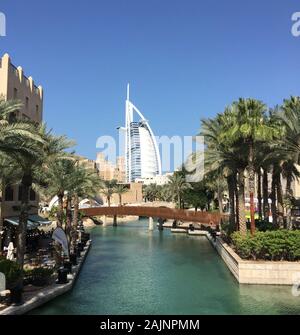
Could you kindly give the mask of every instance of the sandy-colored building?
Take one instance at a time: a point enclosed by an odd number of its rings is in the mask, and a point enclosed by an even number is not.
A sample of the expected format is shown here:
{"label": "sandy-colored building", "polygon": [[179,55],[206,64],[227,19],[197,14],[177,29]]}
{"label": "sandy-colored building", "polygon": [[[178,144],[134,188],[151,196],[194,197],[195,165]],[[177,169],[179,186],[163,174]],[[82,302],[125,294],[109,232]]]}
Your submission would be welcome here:
{"label": "sandy-colored building", "polygon": [[97,173],[98,173],[97,165],[95,161],[81,156],[78,156],[79,164],[80,164],[86,168],[86,169],[93,170]]}
{"label": "sandy-colored building", "polygon": [[117,159],[117,163],[115,173],[115,179],[119,181],[117,182],[124,183],[125,183],[126,179],[125,161],[125,157],[118,157]]}
{"label": "sandy-colored building", "polygon": [[[124,183],[126,177],[125,174],[125,166],[124,168],[125,161],[124,157],[118,157],[115,165],[108,161],[102,153],[98,153],[95,161],[78,155],[79,162],[88,169],[93,170],[98,174],[100,179],[107,181],[117,180],[118,183],[127,186],[128,191],[122,195],[122,204],[132,204],[141,203],[143,200],[143,192],[141,183]],[[118,194],[114,194],[111,199],[111,205],[119,205],[119,198]],[[98,199],[100,199],[104,205],[107,205],[107,200],[105,196],[104,196],[99,189],[99,195]]]}
{"label": "sandy-colored building", "polygon": [[[25,76],[22,67],[15,67],[11,62],[9,55],[5,54],[0,60],[0,94],[5,100],[18,99],[23,103],[23,107],[13,115],[11,117],[18,119],[25,119],[32,120],[37,123],[41,122],[43,118],[43,90],[41,86],[36,86],[32,78]],[[15,210],[15,207],[20,205],[21,185],[10,185],[6,187],[0,199],[0,228],[1,228],[5,219],[18,216],[18,211]],[[30,203],[31,207],[30,214],[37,214],[38,210],[38,196],[32,189],[30,192]]]}
{"label": "sandy-colored building", "polygon": [[97,156],[96,160],[97,170],[98,168],[100,178],[104,180],[109,181],[114,179],[121,183],[125,182],[125,161],[124,157],[118,157],[117,160],[116,165],[108,161],[103,153],[98,153]]}
{"label": "sandy-colored building", "polygon": [[136,179],[137,184],[138,183],[142,183],[144,185],[148,186],[152,184],[158,185],[159,186],[163,186],[167,185],[170,181],[169,177],[173,176],[174,173],[165,173],[167,174],[152,176],[154,177],[142,178]]}
{"label": "sandy-colored building", "polygon": [[[122,196],[122,203],[123,205],[134,204],[138,204],[143,202],[143,193],[142,184],[140,183],[132,183],[128,184],[123,184],[128,187],[128,192],[124,193]],[[119,205],[119,197],[117,193],[112,196],[111,203],[114,205]],[[103,198],[104,202],[104,204],[106,200],[104,196]]]}

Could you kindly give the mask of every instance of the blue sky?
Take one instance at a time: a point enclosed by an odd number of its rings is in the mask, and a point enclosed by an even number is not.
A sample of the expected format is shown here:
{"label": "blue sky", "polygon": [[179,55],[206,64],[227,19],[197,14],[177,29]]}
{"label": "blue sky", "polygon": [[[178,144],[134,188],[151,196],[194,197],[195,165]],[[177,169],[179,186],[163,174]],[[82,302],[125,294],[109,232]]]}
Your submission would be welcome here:
{"label": "blue sky", "polygon": [[198,134],[201,119],[223,111],[226,105],[241,96],[261,99],[271,106],[280,103],[286,97],[300,94],[300,39],[291,35],[291,15],[300,9],[300,0],[253,0],[249,1],[233,0],[110,0],[0,0],[0,11],[6,14],[7,22],[7,37],[0,39],[0,53],[9,52],[14,64],[23,66],[27,75],[32,75],[37,84],[42,84],[45,91],[44,117],[47,124],[58,134],[66,134],[78,142],[77,152],[91,158],[96,158],[96,139],[103,135],[117,136],[116,127],[124,124],[124,114],[127,82],[131,82],[131,96],[133,101],[150,121],[156,135],[179,136]]}

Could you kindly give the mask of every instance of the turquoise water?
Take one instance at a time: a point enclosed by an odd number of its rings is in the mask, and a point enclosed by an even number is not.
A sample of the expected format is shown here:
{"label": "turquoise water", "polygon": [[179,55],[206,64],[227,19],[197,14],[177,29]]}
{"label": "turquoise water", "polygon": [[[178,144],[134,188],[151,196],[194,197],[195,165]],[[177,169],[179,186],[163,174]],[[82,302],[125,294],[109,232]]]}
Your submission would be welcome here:
{"label": "turquoise water", "polygon": [[54,314],[62,315],[77,314],[114,315],[123,314],[127,315],[138,314],[145,315],[149,314],[178,315],[190,314],[194,315],[217,314],[300,314],[300,298],[293,297],[290,287],[262,286],[239,286],[223,262],[205,237],[189,237],[185,235],[172,235],[168,229],[163,232],[148,232],[146,221],[139,221],[114,228],[110,227],[105,228],[99,227],[92,230],[93,244],[73,291],[55,300],[36,310],[31,314]]}

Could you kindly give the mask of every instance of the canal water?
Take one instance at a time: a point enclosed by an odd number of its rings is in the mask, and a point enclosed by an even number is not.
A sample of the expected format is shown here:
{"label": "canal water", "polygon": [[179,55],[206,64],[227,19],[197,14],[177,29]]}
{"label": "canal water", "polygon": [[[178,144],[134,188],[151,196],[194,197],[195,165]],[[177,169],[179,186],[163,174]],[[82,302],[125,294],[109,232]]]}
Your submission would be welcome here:
{"label": "canal water", "polygon": [[73,291],[59,298],[32,312],[32,314],[46,314],[65,315],[76,314],[111,315],[131,315],[136,314],[143,315],[152,314],[175,315],[242,314],[300,314],[300,297],[293,297],[291,287],[259,286],[238,285],[236,281],[209,242],[205,237],[189,237],[185,235],[174,235],[168,230],[162,231],[148,232],[147,221],[139,221],[118,226],[117,228],[109,227],[105,228],[97,227],[92,230],[93,244]]}

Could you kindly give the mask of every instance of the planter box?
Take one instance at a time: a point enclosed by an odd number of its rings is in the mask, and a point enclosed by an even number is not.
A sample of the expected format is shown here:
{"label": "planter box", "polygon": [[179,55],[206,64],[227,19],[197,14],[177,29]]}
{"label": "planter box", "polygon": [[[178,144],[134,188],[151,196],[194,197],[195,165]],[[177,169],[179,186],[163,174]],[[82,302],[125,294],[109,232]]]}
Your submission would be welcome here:
{"label": "planter box", "polygon": [[300,276],[300,262],[289,262],[285,261],[281,262],[263,261],[251,261],[243,260],[218,236],[215,243],[213,243],[216,249],[234,276],[240,284],[252,284],[275,285],[293,285],[299,282]]}

